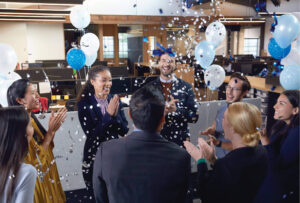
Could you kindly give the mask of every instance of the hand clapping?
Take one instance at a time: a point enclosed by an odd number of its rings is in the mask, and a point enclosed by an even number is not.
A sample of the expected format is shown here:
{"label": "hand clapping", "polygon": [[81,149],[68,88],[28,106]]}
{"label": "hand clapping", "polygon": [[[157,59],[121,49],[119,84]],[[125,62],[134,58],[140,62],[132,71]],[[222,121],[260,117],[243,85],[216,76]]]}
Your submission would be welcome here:
{"label": "hand clapping", "polygon": [[114,96],[110,101],[107,108],[107,113],[112,116],[117,116],[118,111],[119,107],[119,99],[118,95],[114,95]]}
{"label": "hand clapping", "polygon": [[49,120],[49,124],[48,133],[49,133],[53,136],[58,129],[59,129],[61,125],[64,121],[66,117],[67,109],[65,108],[61,108],[61,110],[60,108],[56,114],[55,115],[53,111],[52,110]]}
{"label": "hand clapping", "polygon": [[172,96],[170,96],[171,100],[168,102],[167,103],[165,107],[165,112],[166,114],[169,113],[175,112],[177,110],[176,103],[176,102],[180,101],[178,99],[174,99],[174,97]]}

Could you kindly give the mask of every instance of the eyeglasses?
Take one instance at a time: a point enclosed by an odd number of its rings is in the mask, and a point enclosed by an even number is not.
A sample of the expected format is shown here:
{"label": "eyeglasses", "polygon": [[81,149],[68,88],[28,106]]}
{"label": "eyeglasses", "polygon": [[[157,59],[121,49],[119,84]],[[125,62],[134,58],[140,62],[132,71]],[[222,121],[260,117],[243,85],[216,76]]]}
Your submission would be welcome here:
{"label": "eyeglasses", "polygon": [[241,91],[241,89],[236,87],[231,87],[230,85],[226,85],[226,89],[231,90],[232,89],[234,91]]}

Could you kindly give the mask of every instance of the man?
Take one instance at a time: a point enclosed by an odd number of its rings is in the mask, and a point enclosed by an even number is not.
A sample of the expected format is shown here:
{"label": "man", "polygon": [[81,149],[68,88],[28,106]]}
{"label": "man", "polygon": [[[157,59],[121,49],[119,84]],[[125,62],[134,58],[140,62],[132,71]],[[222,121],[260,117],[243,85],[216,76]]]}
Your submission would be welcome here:
{"label": "man", "polygon": [[153,81],[147,84],[154,86],[158,88],[163,92],[166,103],[166,109],[165,124],[161,132],[161,135],[170,141],[175,143],[183,148],[183,141],[189,140],[190,135],[188,128],[188,123],[196,123],[198,119],[197,106],[194,97],[194,93],[191,85],[188,83],[178,78],[173,74],[176,68],[175,63],[175,58],[171,56],[167,53],[163,53],[160,57],[159,63],[160,73],[160,77]]}
{"label": "man", "polygon": [[217,158],[221,158],[225,156],[232,148],[232,145],[230,141],[225,139],[224,136],[224,131],[222,126],[222,122],[224,115],[224,113],[229,105],[232,103],[241,101],[251,88],[251,86],[247,78],[240,73],[236,72],[231,75],[230,80],[227,86],[226,87],[226,102],[227,104],[223,106],[218,110],[216,118],[212,125],[205,130],[200,133],[202,135],[206,135],[210,136],[211,139],[213,139],[215,146]]}
{"label": "man", "polygon": [[109,141],[101,144],[96,156],[94,165],[93,184],[94,192],[97,203],[104,203],[108,202],[113,203],[127,202],[134,203],[164,203],[169,202],[180,203],[184,202],[187,192],[190,169],[190,158],[187,152],[175,144],[164,139],[159,133],[164,123],[164,111],[165,105],[163,96],[159,90],[152,86],[145,86],[136,91],[131,98],[129,108],[129,114],[135,126],[133,133],[124,138]]}

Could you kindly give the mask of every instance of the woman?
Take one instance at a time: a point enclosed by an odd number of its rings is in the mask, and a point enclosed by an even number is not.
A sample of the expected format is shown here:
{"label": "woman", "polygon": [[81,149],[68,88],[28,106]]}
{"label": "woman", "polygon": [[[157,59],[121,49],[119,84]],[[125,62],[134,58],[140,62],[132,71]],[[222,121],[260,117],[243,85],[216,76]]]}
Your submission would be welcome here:
{"label": "woman", "polygon": [[274,119],[277,120],[270,133],[271,136],[262,138],[262,143],[268,151],[269,163],[269,167],[268,174],[261,188],[257,198],[257,202],[270,202],[274,203],[281,202],[299,202],[299,129],[299,111],[300,105],[299,100],[300,96],[299,91],[293,90],[295,91],[290,90],[282,92],[277,100],[277,102],[274,106],[275,111],[274,115]]}
{"label": "woman", "polygon": [[65,196],[60,181],[53,153],[54,144],[53,140],[55,133],[60,127],[66,116],[66,109],[61,109],[54,115],[53,111],[50,116],[48,127],[48,131],[47,132],[32,113],[31,113],[33,109],[39,108],[39,96],[36,90],[28,80],[24,79],[16,80],[8,89],[7,96],[9,106],[22,105],[26,110],[31,119],[34,130],[33,139],[30,140],[29,145],[29,152],[25,159],[25,162],[31,164],[37,169],[38,173],[34,195],[34,202],[37,203],[43,202],[44,203],[53,202],[60,203],[66,201]]}
{"label": "woman", "polygon": [[[254,105],[243,102],[239,102],[230,104],[224,114],[222,125],[224,129],[225,138],[232,142],[233,150],[229,152],[226,156],[220,159],[216,160],[214,147],[212,139],[209,146],[206,141],[201,138],[198,141],[199,149],[189,142],[184,143],[187,150],[190,154],[197,162],[199,191],[202,202],[217,202],[228,203],[253,202],[255,196],[267,173],[267,153],[265,149],[258,145],[260,138],[260,134],[259,129],[262,122],[261,116],[259,110]],[[208,171],[206,160],[213,164],[213,171]]]}
{"label": "woman", "polygon": [[127,127],[128,123],[123,112],[121,103],[117,95],[111,96],[110,92],[112,81],[111,73],[107,67],[95,66],[88,71],[88,81],[78,96],[78,115],[81,126],[87,138],[84,146],[83,163],[83,175],[88,191],[93,199],[92,180],[92,175],[94,158],[100,143],[110,139],[118,138],[118,136],[124,136],[128,131]]}
{"label": "woman", "polygon": [[37,174],[35,168],[28,164],[23,163],[24,159],[28,152],[28,143],[31,139],[33,134],[33,130],[31,122],[27,113],[22,107],[0,108],[0,202],[27,203],[32,203]]}

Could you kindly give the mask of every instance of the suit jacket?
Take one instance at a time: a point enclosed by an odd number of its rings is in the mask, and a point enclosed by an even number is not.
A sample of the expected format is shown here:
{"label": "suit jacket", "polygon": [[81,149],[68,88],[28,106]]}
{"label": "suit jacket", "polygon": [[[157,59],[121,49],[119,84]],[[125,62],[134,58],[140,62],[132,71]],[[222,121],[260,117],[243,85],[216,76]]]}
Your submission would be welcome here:
{"label": "suit jacket", "polygon": [[267,161],[267,151],[261,146],[256,147],[244,147],[233,150],[227,154],[224,158],[218,159],[213,167],[213,171],[208,171],[206,163],[202,163],[198,164],[198,182],[199,186],[198,190],[203,203],[209,202],[214,203],[222,202],[223,203],[253,203],[255,196],[267,173],[268,166]]}
{"label": "suit jacket", "polygon": [[[122,103],[120,102],[119,110],[116,117],[111,116],[107,113],[103,116],[94,95],[85,98],[78,102],[78,115],[81,126],[86,136],[86,141],[84,147],[83,158],[84,166],[89,169],[87,178],[91,180],[88,181],[92,181],[92,169],[93,161],[92,159],[96,156],[97,150],[101,142],[112,139],[116,139],[119,135],[124,136],[128,131],[127,127],[128,123],[122,108]],[[113,95],[109,94],[108,97],[108,104]]]}
{"label": "suit jacket", "polygon": [[[197,105],[195,101],[194,93],[191,85],[188,83],[180,79],[175,77],[175,81],[172,83],[171,94],[174,98],[180,100],[176,104],[177,109],[175,113],[170,113],[166,115],[165,120],[165,124],[161,132],[161,133],[166,139],[179,145],[179,146],[183,146],[183,142],[186,138],[190,137],[188,127],[188,123],[196,123],[198,119],[198,115],[197,111],[198,109]],[[152,82],[147,83],[147,85],[152,85],[158,87],[162,91],[162,86],[160,80],[160,76]]]}
{"label": "suit jacket", "polygon": [[166,140],[157,133],[149,133],[142,131],[137,131],[123,138],[102,143],[97,153],[94,166],[93,183],[95,197],[97,203],[102,203],[106,202],[115,203],[176,203],[180,203],[184,202],[187,193],[188,185],[188,181],[190,170],[190,156],[185,150]]}

